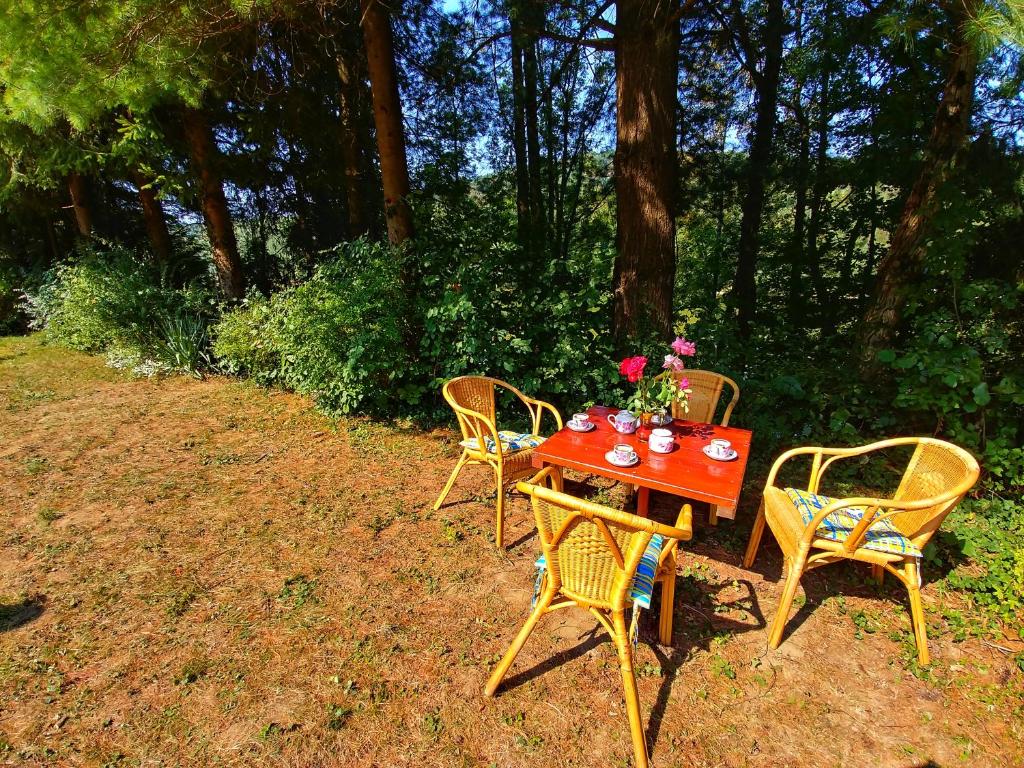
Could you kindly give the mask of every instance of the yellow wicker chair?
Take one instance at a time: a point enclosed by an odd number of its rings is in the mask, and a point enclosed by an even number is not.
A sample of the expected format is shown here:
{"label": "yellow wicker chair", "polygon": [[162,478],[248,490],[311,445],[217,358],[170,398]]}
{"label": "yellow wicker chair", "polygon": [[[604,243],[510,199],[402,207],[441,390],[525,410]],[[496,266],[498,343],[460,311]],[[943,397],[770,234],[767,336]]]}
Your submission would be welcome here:
{"label": "yellow wicker chair", "polygon": [[[847,559],[869,563],[879,581],[886,571],[895,575],[908,590],[912,621],[920,664],[929,664],[926,629],[920,593],[921,577],[920,556],[866,547],[868,533],[888,535],[881,526],[888,525],[898,541],[901,535],[919,552],[979,477],[979,467],[973,456],[955,445],[933,438],[897,438],[848,449],[813,447],[798,448],[782,453],[769,473],[762,501],[745,554],[744,566],[749,568],[755,559],[766,520],[784,553],[786,582],[783,596],[769,634],[769,647],[778,648],[800,578],[806,570]],[[916,446],[899,486],[891,499],[867,496],[839,499],[821,498],[822,505],[807,525],[790,494],[775,485],[776,476],[784,462],[797,455],[813,456],[807,493],[817,494],[822,476],[833,462],[894,446]],[[834,512],[849,507],[864,509],[860,522],[844,529],[849,532],[844,541],[828,538],[820,527],[825,519]]]}
{"label": "yellow wicker chair", "polygon": [[496,422],[496,407],[495,388],[500,387],[512,392],[526,407],[531,417],[531,436],[538,437],[543,414],[546,409],[553,415],[559,430],[563,427],[562,418],[557,409],[550,404],[527,396],[511,385],[498,379],[481,376],[463,376],[446,382],[442,390],[444,397],[456,414],[463,437],[463,452],[449,479],[434,505],[435,510],[439,509],[448,495],[465,465],[478,464],[490,466],[496,474],[497,493],[496,514],[496,546],[503,548],[504,508],[504,489],[506,485],[531,474],[535,471],[531,464],[532,447],[517,447],[510,450],[509,445],[501,440]]}
{"label": "yellow wicker chair", "polygon": [[670,644],[677,542],[692,537],[691,508],[685,504],[674,527],[572,497],[561,492],[561,479],[557,469],[548,467],[529,482],[520,482],[517,489],[531,496],[538,531],[547,566],[539,595],[530,615],[486,684],[485,695],[492,696],[542,616],[560,608],[577,606],[590,612],[610,634],[618,654],[635,757],[635,768],[648,768],[648,756],[639,705],[626,612],[631,607],[630,592],[633,577],[653,534],[659,534],[667,538],[660,556],[656,580],[663,583],[659,634],[662,644]]}
{"label": "yellow wicker chair", "polygon": [[[677,379],[688,378],[691,391],[688,401],[688,410],[684,410],[678,402],[672,401],[672,417],[703,423],[712,423],[725,383],[732,388],[732,396],[724,412],[720,426],[728,426],[731,415],[739,399],[740,389],[736,382],[727,376],[710,371],[696,369],[679,372],[666,371],[655,378],[660,380],[667,376]],[[709,507],[709,524],[717,525],[718,511],[715,505]]]}
{"label": "yellow wicker chair", "polygon": [[695,369],[679,372],[667,371],[659,375],[657,380],[669,375],[675,379],[685,378],[689,380],[691,392],[688,401],[688,410],[684,411],[678,402],[672,402],[672,417],[703,423],[712,423],[725,383],[732,388],[732,396],[724,412],[720,425],[727,426],[740,395],[740,390],[736,382],[730,378],[715,372]]}

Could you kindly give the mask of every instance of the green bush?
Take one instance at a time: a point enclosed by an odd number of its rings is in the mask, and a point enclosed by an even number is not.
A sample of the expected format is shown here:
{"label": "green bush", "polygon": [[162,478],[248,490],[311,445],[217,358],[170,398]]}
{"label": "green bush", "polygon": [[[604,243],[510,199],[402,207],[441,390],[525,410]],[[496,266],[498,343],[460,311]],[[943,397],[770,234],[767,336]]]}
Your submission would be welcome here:
{"label": "green bush", "polygon": [[282,384],[283,364],[282,345],[278,337],[287,299],[286,293],[281,292],[268,299],[255,293],[250,294],[241,305],[223,314],[212,330],[213,336],[212,350],[222,369],[227,373],[246,376],[263,385]]}
{"label": "green bush", "polygon": [[400,402],[415,402],[424,389],[411,375],[411,357],[403,341],[404,318],[409,314],[400,286],[401,256],[382,245],[358,241],[339,248],[335,259],[319,267],[307,283],[277,293],[269,299],[253,296],[241,307],[224,315],[214,330],[214,352],[228,371],[246,373],[262,383],[276,383],[314,397],[320,407],[330,413],[349,413],[357,410],[382,411]]}
{"label": "green bush", "polygon": [[166,275],[129,252],[116,248],[108,250],[89,249],[70,262],[48,272],[38,288],[25,294],[24,306],[33,328],[44,330],[50,342],[89,352],[107,352],[111,363],[119,367],[130,367],[141,373],[172,372],[196,373],[204,363],[207,343],[205,329],[208,316],[214,308],[212,293],[204,283],[194,282],[182,288],[170,287]]}

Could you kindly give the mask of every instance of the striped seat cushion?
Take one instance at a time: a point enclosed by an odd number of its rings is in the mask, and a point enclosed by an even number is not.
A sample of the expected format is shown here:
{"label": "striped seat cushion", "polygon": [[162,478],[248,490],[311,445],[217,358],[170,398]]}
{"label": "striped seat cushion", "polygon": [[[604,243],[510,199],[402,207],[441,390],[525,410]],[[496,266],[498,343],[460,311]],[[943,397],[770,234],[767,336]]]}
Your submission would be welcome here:
{"label": "striped seat cushion", "polygon": [[[921,551],[891,523],[889,518],[872,523],[860,547],[888,554],[921,557]],[[841,543],[846,541],[858,523],[862,520],[866,508],[858,506],[841,508],[834,511],[822,520],[816,533],[820,537]],[[805,525],[810,523],[818,512],[835,499],[795,488],[785,488],[784,490],[790,500],[800,513]]]}
{"label": "striped seat cushion", "polygon": [[[645,550],[632,581],[629,597],[637,608],[649,609],[651,604],[651,597],[653,590],[661,553],[665,543],[664,536],[654,535]],[[540,578],[546,569],[545,555],[541,554],[535,564],[538,574],[535,591],[535,597],[539,590]]]}
{"label": "striped seat cushion", "polygon": [[[499,431],[498,435],[503,455],[537,447],[545,441],[544,437],[527,433],[519,433],[508,431]],[[460,442],[460,446],[479,452],[479,444],[477,438],[470,438]],[[484,439],[487,452],[496,453],[496,446],[492,437],[486,435]]]}

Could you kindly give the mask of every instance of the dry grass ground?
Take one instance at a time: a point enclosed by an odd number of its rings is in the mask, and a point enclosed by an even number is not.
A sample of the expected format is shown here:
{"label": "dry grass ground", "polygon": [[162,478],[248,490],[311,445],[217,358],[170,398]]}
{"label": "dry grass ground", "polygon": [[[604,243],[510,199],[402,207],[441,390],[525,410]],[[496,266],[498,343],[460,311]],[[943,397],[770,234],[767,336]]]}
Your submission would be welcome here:
{"label": "dry grass ground", "polygon": [[[544,620],[495,700],[482,698],[489,668],[511,639],[528,611],[536,544],[525,500],[512,498],[508,553],[493,548],[489,479],[480,469],[459,482],[451,505],[434,514],[429,507],[454,461],[456,436],[448,430],[427,433],[355,419],[332,422],[312,411],[307,400],[225,379],[130,380],[105,368],[100,360],[47,347],[31,337],[0,342],[0,765],[490,766],[629,766],[630,746],[613,649],[585,615],[556,614]],[[979,639],[955,644],[936,630],[931,672],[916,671],[903,597],[892,584],[878,591],[855,566],[810,574],[792,634],[775,653],[765,650],[766,626],[781,592],[777,551],[769,540],[755,573],[739,568],[739,550],[750,524],[749,508],[737,523],[699,531],[680,564],[675,646],[658,648],[649,616],[638,651],[641,696],[655,766],[1022,766],[1022,676],[1005,655]],[[925,599],[933,618],[950,596],[930,584]],[[621,490],[598,485],[597,493],[621,501]]]}

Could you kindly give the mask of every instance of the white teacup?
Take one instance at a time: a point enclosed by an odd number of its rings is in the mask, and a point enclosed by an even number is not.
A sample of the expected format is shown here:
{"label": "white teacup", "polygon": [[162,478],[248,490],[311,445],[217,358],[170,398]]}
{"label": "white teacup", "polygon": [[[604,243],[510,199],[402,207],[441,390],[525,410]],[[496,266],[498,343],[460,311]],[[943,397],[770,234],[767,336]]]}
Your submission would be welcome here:
{"label": "white teacup", "polygon": [[573,415],[571,420],[574,426],[583,429],[588,428],[590,424],[590,418],[588,413],[577,413]]}
{"label": "white teacup", "polygon": [[729,457],[731,450],[731,444],[728,440],[719,438],[711,439],[710,446],[710,453],[717,458],[725,458]]}
{"label": "white teacup", "polygon": [[658,428],[651,431],[648,442],[650,450],[660,453],[667,453],[671,452],[675,444],[674,435],[670,429]]}
{"label": "white teacup", "polygon": [[616,444],[613,449],[615,459],[621,463],[628,463],[633,461],[635,457],[635,452],[632,446],[628,444]]}

